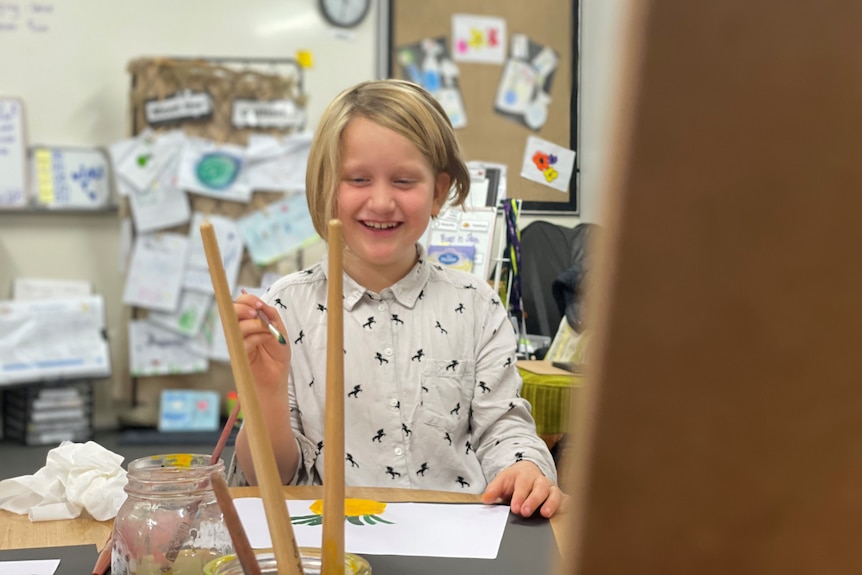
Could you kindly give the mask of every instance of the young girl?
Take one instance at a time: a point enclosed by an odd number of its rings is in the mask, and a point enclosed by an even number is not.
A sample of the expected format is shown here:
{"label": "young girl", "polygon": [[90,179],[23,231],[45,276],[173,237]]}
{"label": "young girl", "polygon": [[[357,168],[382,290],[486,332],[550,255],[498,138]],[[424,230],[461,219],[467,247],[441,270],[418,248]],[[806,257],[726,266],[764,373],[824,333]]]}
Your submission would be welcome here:
{"label": "young girl", "polygon": [[[555,464],[544,442],[537,436],[529,404],[518,396],[521,381],[515,366],[516,338],[501,300],[481,278],[430,263],[418,240],[452,194],[454,206],[463,205],[469,190],[469,176],[448,117],[434,98],[420,86],[397,80],[365,82],[341,93],[324,111],[313,141],[307,168],[307,199],[316,231],[326,240],[327,221],[337,217],[343,222],[344,252],[345,479],[348,485],[419,488],[483,493],[483,502],[508,501],[513,512],[527,517],[538,509],[548,518],[558,509],[563,496],[556,484]],[[261,299],[247,293],[236,299],[235,307],[283,483],[321,483],[323,471],[327,316],[327,259],[321,263],[279,279]],[[247,439],[242,429],[236,441],[234,482],[256,483]],[[260,309],[285,333],[290,345],[280,345],[255,314]]]}

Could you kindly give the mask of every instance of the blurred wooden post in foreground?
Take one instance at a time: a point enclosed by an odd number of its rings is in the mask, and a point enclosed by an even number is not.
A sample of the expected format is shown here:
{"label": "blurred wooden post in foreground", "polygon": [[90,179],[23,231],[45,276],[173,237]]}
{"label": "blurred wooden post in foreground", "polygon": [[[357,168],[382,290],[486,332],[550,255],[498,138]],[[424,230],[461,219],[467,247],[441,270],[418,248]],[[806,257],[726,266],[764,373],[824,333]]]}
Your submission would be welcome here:
{"label": "blurred wooden post in foreground", "polygon": [[860,573],[862,562],[857,543],[862,535],[862,220],[862,3],[857,0],[747,0],[633,0],[621,94],[617,94],[616,121],[605,187],[609,230],[591,308],[595,335],[592,362],[576,430],[572,559],[564,571],[581,575],[614,574],[711,575]]}

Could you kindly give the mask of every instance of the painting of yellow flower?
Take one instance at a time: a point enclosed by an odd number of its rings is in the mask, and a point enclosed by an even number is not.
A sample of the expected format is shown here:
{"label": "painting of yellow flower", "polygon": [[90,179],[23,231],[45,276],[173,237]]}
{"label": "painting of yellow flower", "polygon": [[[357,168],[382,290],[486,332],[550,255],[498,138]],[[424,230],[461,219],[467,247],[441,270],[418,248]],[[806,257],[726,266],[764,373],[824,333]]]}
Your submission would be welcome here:
{"label": "painting of yellow flower", "polygon": [[[364,499],[345,498],[345,521],[358,526],[380,524],[394,524],[381,517],[386,508],[386,503]],[[322,524],[323,501],[319,498],[309,506],[311,515],[293,517],[290,522],[295,525],[303,525],[314,526]]]}

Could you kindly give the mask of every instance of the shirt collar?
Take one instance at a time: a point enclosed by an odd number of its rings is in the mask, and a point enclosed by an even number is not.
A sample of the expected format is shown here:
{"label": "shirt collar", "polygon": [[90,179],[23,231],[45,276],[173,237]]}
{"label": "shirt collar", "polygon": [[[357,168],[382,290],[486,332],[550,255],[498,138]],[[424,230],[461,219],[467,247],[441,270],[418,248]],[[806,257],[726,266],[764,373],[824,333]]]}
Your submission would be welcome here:
{"label": "shirt collar", "polygon": [[[359,303],[366,294],[373,300],[394,299],[400,304],[408,308],[412,308],[425,288],[430,274],[430,267],[428,263],[426,249],[420,244],[416,244],[416,249],[418,260],[411,270],[400,280],[379,294],[369,291],[345,273],[343,277],[343,295],[345,310],[350,311]],[[321,261],[322,270],[325,276],[328,274],[328,252]]]}

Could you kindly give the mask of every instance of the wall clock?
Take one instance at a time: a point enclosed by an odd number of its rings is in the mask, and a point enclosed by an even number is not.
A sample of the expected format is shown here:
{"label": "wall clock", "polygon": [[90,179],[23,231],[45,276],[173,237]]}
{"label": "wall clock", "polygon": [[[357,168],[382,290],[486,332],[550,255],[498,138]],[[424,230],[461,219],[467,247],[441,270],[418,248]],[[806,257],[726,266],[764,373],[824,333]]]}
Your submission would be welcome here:
{"label": "wall clock", "polygon": [[361,23],[368,14],[372,0],[319,0],[319,5],[322,13],[325,19],[334,26],[346,28],[354,27]]}

